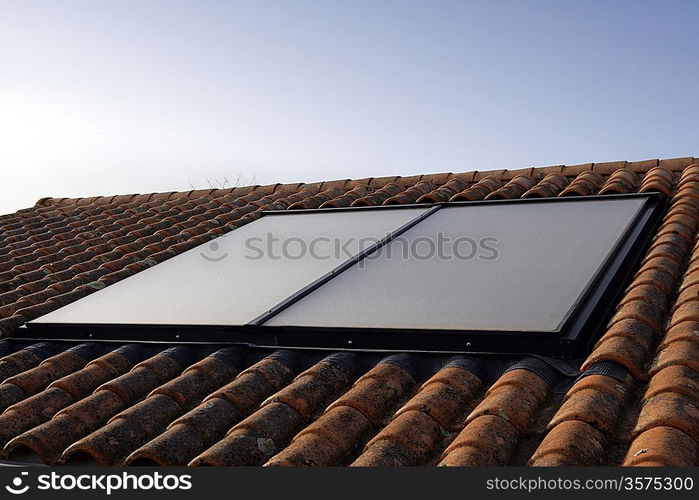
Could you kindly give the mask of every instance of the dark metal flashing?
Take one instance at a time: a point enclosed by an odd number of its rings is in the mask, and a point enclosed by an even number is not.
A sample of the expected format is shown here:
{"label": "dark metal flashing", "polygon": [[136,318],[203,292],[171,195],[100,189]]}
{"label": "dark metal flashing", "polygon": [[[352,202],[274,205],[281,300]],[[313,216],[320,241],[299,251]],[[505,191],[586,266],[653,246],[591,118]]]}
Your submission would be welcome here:
{"label": "dark metal flashing", "polygon": [[629,371],[623,366],[612,361],[601,361],[596,363],[584,372],[583,372],[578,376],[576,381],[591,375],[602,375],[610,377],[620,382],[626,381],[630,375]]}

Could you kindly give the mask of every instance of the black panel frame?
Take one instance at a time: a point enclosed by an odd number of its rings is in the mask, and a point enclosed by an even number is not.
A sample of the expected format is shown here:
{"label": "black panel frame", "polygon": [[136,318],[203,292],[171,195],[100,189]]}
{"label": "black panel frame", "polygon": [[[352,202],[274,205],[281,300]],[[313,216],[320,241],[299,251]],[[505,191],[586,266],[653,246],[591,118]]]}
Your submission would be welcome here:
{"label": "black panel frame", "polygon": [[[32,323],[20,328],[15,338],[56,340],[188,343],[245,344],[263,347],[394,352],[468,352],[533,354],[565,359],[573,359],[587,352],[604,327],[649,245],[664,213],[666,198],[660,193],[641,193],[556,198],[529,198],[469,201],[428,205],[423,204],[371,207],[351,207],[303,210],[303,213],[332,211],[391,210],[430,206],[434,207],[395,231],[379,242],[293,294],[269,311],[245,325],[233,326],[193,325],[109,325],[83,324],[79,325]],[[623,198],[638,198],[646,201],[590,286],[562,326],[558,335],[547,332],[449,330],[439,329],[302,327],[270,326],[263,324],[279,312],[301,299],[391,240],[445,206],[460,206],[571,202],[612,200]],[[298,211],[269,211],[264,216],[293,215]]]}

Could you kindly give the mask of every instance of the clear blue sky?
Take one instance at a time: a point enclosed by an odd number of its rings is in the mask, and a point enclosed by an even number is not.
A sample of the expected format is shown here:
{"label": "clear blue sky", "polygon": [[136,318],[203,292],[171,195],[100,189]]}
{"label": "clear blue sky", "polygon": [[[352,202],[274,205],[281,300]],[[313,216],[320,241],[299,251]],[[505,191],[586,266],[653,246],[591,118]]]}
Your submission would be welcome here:
{"label": "clear blue sky", "polygon": [[229,181],[264,183],[448,171],[482,170],[577,162],[699,155],[699,1],[512,1],[200,1],[0,1],[0,169],[2,173],[1,213],[32,205],[42,196],[73,196],[186,189]]}

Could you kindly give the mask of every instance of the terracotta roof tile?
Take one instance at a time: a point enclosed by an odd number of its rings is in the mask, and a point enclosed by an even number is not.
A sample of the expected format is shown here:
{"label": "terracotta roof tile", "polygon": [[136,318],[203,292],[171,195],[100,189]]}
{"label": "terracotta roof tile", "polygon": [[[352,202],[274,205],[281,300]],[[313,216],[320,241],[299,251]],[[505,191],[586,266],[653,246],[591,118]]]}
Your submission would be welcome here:
{"label": "terracotta roof tile", "polygon": [[279,453],[266,462],[266,466],[325,466],[342,464],[347,456],[360,444],[364,442],[372,431],[372,424],[361,412],[350,406],[339,406],[328,410],[323,416],[296,435],[290,444]]}
{"label": "terracotta roof tile", "polygon": [[699,446],[696,441],[683,432],[671,427],[655,427],[643,433],[637,438],[629,449],[623,463],[626,466],[691,466],[699,463]]}
{"label": "terracotta roof tile", "polygon": [[268,397],[288,383],[294,374],[290,367],[272,358],[265,358],[243,372],[230,383],[212,393],[195,408],[174,421],[166,431],[134,452],[127,458],[126,463],[132,465],[145,464],[172,465],[185,465],[197,455],[223,438],[227,430],[248,415]]}
{"label": "terracotta roof tile", "polygon": [[646,172],[654,167],[657,167],[659,164],[659,160],[655,159],[627,162],[626,167],[635,172]]}
{"label": "terracotta roof tile", "polygon": [[390,182],[375,191],[368,194],[353,201],[350,206],[368,206],[379,205],[381,204],[391,197],[396,195],[402,191],[403,187],[396,183]]}
{"label": "terracotta roof tile", "polygon": [[480,171],[475,172],[473,181],[478,182],[486,178],[491,178],[498,179],[502,181],[508,181],[517,176],[522,175],[530,176],[532,171],[531,167],[530,168],[522,169],[511,171],[504,169],[500,170],[496,170]]}
{"label": "terracotta roof tile", "polygon": [[674,179],[672,172],[666,168],[657,167],[652,169],[647,172],[639,189],[639,192],[652,192],[650,191],[660,192],[667,196],[671,196]]}
{"label": "terracotta roof tile", "polygon": [[[388,177],[372,178],[370,179],[367,185],[373,189],[379,189],[385,186],[386,184],[396,182],[401,176],[386,176]],[[361,180],[358,181],[353,181],[349,184],[357,183],[359,186],[364,184],[360,184]]]}
{"label": "terracotta roof tile", "polygon": [[536,198],[556,196],[567,186],[568,181],[564,176],[557,174],[549,174],[545,177],[537,184],[522,195],[523,198]]}
{"label": "terracotta roof tile", "polygon": [[319,208],[336,208],[349,206],[356,200],[365,196],[373,191],[373,188],[365,185],[358,185],[350,190],[331,199],[321,204]]}
{"label": "terracotta roof tile", "polygon": [[546,382],[533,372],[526,370],[514,370],[508,372],[495,382],[486,394],[484,399],[466,419],[467,426],[462,433],[467,432],[468,424],[481,415],[495,415],[510,423],[521,433],[525,433],[539,406],[543,402],[548,390]]}
{"label": "terracotta roof tile", "polygon": [[193,460],[191,465],[251,465],[260,464],[285,447],[294,435],[317,416],[326,406],[343,392],[351,382],[352,375],[341,365],[326,359],[318,363],[301,374],[289,385],[263,402],[261,408],[244,420],[232,427],[225,437]]}
{"label": "terracotta roof tile", "polygon": [[583,421],[574,419],[564,421],[552,429],[546,438],[532,456],[530,460],[530,465],[537,466],[569,466],[585,464],[590,465],[603,465],[605,449],[607,444],[605,436],[591,425]]}
{"label": "terracotta roof tile", "polygon": [[32,351],[25,349],[23,349],[0,359],[0,377],[3,381],[12,376],[35,367],[42,361],[41,357]]}
{"label": "terracotta roof tile", "polygon": [[635,429],[635,434],[640,434],[652,428],[664,426],[680,430],[696,441],[699,441],[699,426],[697,426],[697,418],[699,418],[699,401],[694,397],[690,397],[676,392],[671,389],[646,398]]}
{"label": "terracotta roof tile", "polygon": [[448,432],[455,430],[459,418],[482,387],[482,382],[477,376],[466,370],[455,366],[447,366],[438,372],[421,386],[417,394],[397,411],[392,421],[366,445],[364,451],[353,464],[357,466],[377,466],[418,465],[426,462],[434,454]]}
{"label": "terracotta roof tile", "polygon": [[618,170],[625,169],[628,163],[629,162],[623,161],[614,161],[610,162],[593,163],[591,170],[596,173],[603,176],[608,176],[612,174]]}
{"label": "terracotta roof tile", "polygon": [[603,375],[590,375],[581,379],[566,395],[563,405],[549,423],[550,429],[565,421],[572,420],[582,421],[587,423],[606,435],[612,434],[621,415],[622,410],[626,403],[631,386],[631,377],[622,382],[611,377]]}
{"label": "terracotta roof tile", "polygon": [[43,390],[52,382],[81,368],[90,360],[88,351],[95,346],[88,344],[83,344],[44,360],[39,365],[35,367],[5,379],[0,388],[0,408],[4,411],[10,406],[29,396],[36,394]]}
{"label": "terracotta roof tile", "polygon": [[435,203],[448,201],[451,197],[464,190],[468,185],[468,183],[462,180],[455,178],[446,183],[438,188],[435,189],[417,199],[417,203]]}
{"label": "terracotta roof tile", "polygon": [[675,171],[681,171],[685,168],[695,163],[697,163],[697,159],[692,157],[680,157],[682,158],[663,159],[659,160],[658,165],[660,167]]}
{"label": "terracotta roof tile", "polygon": [[435,185],[430,182],[422,181],[395,195],[387,199],[383,203],[383,205],[398,205],[415,203],[421,197],[430,193],[435,189]]}
{"label": "terracotta roof tile", "polygon": [[[4,457],[43,461],[49,464],[82,462],[177,465],[231,464],[262,465],[497,465],[529,463],[533,465],[699,465],[699,257],[699,164],[694,157],[623,162],[376,178],[82,198],[43,198],[33,207],[0,217],[0,332],[7,338],[23,323],[260,217],[261,211],[546,196],[569,196],[656,191],[670,197],[666,215],[607,327],[580,366],[583,376],[561,390],[551,379],[517,359],[501,359],[497,371],[416,354],[408,365],[366,354],[320,356],[308,351],[218,350],[189,346],[104,346],[0,340],[0,435]],[[414,373],[405,366],[423,367]]]}
{"label": "terracotta roof tile", "polygon": [[603,186],[599,193],[600,194],[622,194],[636,191],[636,188],[639,182],[638,174],[628,169],[618,169],[613,172]]}
{"label": "terracotta roof tile", "polygon": [[337,465],[372,433],[373,428],[380,426],[396,406],[397,402],[403,400],[414,383],[412,377],[401,368],[389,363],[381,363],[358,380],[350,390],[332,403],[324,414],[298,434],[286,448],[267,462],[268,465]]}
{"label": "terracotta roof tile", "polygon": [[[297,209],[319,208],[323,203],[330,201],[332,199],[345,193],[345,191],[338,187],[332,187],[321,191],[320,193],[311,196],[302,201],[298,201],[288,206],[288,208],[292,210]],[[278,204],[269,209],[283,210],[287,207],[285,204]]]}
{"label": "terracotta roof tile", "polygon": [[491,177],[484,177],[475,184],[452,196],[449,200],[453,202],[458,201],[471,201],[483,199],[491,193],[502,187],[502,182]]}
{"label": "terracotta roof tile", "polygon": [[511,199],[521,197],[525,192],[533,187],[536,182],[532,177],[523,175],[515,177],[504,186],[494,191],[486,196],[485,199]]}
{"label": "terracotta roof tile", "polygon": [[83,369],[59,379],[50,384],[46,390],[21,401],[10,407],[0,416],[0,446],[4,446],[10,439],[47,421],[60,410],[88,396],[102,383],[127,371],[132,365],[129,359],[120,353],[125,348],[120,348],[90,362]]}
{"label": "terracotta roof tile", "polygon": [[550,175],[558,175],[563,173],[565,166],[563,165],[554,165],[552,166],[533,168],[528,176],[532,176],[537,179],[541,179],[546,177]]}
{"label": "terracotta roof tile", "polygon": [[520,437],[515,427],[509,422],[499,416],[486,414],[472,420],[445,451],[439,463],[442,466],[483,466],[506,465],[510,459]]}

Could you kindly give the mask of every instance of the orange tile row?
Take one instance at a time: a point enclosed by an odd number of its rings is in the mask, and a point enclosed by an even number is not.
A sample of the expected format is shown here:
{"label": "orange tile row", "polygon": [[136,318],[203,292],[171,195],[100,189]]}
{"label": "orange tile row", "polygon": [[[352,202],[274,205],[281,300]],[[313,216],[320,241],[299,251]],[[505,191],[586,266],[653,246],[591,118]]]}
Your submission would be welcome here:
{"label": "orange tile row", "polygon": [[193,459],[190,465],[261,465],[284,448],[294,436],[316,418],[329,404],[346,391],[352,382],[352,374],[339,364],[327,361],[321,361],[296,377],[293,382],[263,402],[258,410],[232,427],[222,439]]}
{"label": "orange tile row", "polygon": [[295,373],[288,365],[271,358],[264,358],[239,374],[234,380],[207,396],[197,407],[173,421],[163,433],[135,451],[124,462],[131,465],[185,465],[201,453],[222,439],[228,430],[259,407],[266,399],[290,383]]}
{"label": "orange tile row", "polygon": [[5,456],[21,454],[34,454],[46,463],[54,464],[59,462],[64,451],[70,445],[107,424],[111,418],[142,400],[150,392],[179,375],[186,366],[175,354],[188,348],[175,348],[155,355],[137,364],[129,371],[104,383],[88,396],[58,411],[47,421],[23,433],[9,441],[3,450]]}
{"label": "orange tile row", "polygon": [[[599,362],[613,362],[622,367],[630,374],[622,380],[606,375],[592,375],[579,379],[568,392],[560,409],[548,424],[549,432],[530,460],[531,465],[588,465],[605,463],[607,449],[615,438],[614,431],[627,407],[629,394],[634,388],[634,379],[641,382],[647,378],[647,365],[663,335],[671,300],[674,296],[687,266],[687,258],[696,238],[699,220],[693,187],[698,180],[699,169],[689,168],[683,172],[678,189],[672,199],[667,213],[638,271],[622,299],[606,331],[583,364],[581,370],[593,369]],[[671,176],[663,169],[652,169],[642,184],[643,188],[665,191],[670,191]],[[600,191],[626,189],[638,181],[632,172],[616,171]]]}
{"label": "orange tile row", "polygon": [[[175,199],[195,199],[231,195],[239,197],[252,193],[272,194],[279,190],[296,191],[302,188],[317,192],[334,186],[349,190],[359,185],[365,185],[375,189],[381,188],[391,181],[404,186],[414,185],[422,180],[436,184],[444,184],[454,177],[468,183],[476,182],[485,177],[499,178],[504,181],[508,181],[520,175],[535,176],[540,179],[551,173],[564,175],[569,178],[575,177],[585,172],[592,172],[606,177],[618,169],[626,169],[641,174],[655,167],[659,167],[674,172],[679,172],[693,163],[699,163],[699,159],[691,157],[680,158],[606,162],[564,166],[532,167],[513,170],[503,170],[473,171],[461,173],[425,174],[405,177],[395,176],[351,180],[349,179],[319,182],[311,184],[298,183],[294,184],[273,184],[262,186],[247,186],[224,189],[206,189],[181,192],[173,192],[108,196],[99,196],[88,198],[44,198],[38,201],[36,206],[43,208],[61,206],[78,206],[116,204],[133,202],[138,203],[156,202],[161,203]],[[15,219],[15,214],[0,215],[0,222]],[[18,212],[23,213],[30,209]]]}
{"label": "orange tile row", "polygon": [[[696,280],[699,269],[699,244],[695,244],[690,260],[677,296],[666,332],[649,371],[651,378],[643,398],[641,410],[633,434],[635,438],[624,461],[625,465],[696,465],[699,461],[699,285]],[[699,167],[685,170],[679,187],[678,196],[694,199],[699,198]],[[688,210],[682,214],[682,224],[698,223],[697,214]],[[697,206],[693,203],[686,206]]]}

